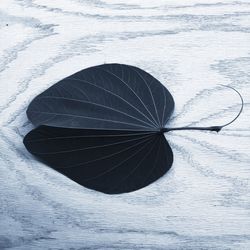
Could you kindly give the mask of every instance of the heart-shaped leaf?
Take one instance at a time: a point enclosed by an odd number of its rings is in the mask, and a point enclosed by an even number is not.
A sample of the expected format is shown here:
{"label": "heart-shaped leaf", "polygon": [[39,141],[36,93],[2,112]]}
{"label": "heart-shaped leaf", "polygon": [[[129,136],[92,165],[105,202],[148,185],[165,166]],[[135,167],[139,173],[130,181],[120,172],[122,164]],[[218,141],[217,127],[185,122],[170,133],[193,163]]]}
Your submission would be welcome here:
{"label": "heart-shaped leaf", "polygon": [[31,122],[37,127],[24,137],[24,144],[30,152],[55,169],[83,186],[109,194],[129,192],[145,187],[162,176],[171,168],[173,161],[173,153],[164,136],[164,132],[188,129],[218,131],[235,121],[242,111],[243,105],[243,100],[239,92],[234,89],[240,96],[242,103],[241,111],[232,121],[221,126],[199,127],[165,128],[166,124],[174,109],[174,101],[170,93],[160,82],[147,72],[133,66],[118,64],[105,64],[85,69],[60,81],[36,97],[28,107],[27,115]]}
{"label": "heart-shaped leaf", "polygon": [[161,130],[166,123],[174,109],[174,101],[170,93],[161,83],[148,73],[136,67],[118,64],[106,64],[89,68],[74,74],[60,81],[36,97],[29,106],[27,112],[28,117],[33,124],[38,127],[29,133],[24,140],[24,144],[29,151],[60,172],[77,182],[86,187],[107,193],[120,193],[133,191],[148,185],[160,177],[170,169],[173,161],[172,151]]}

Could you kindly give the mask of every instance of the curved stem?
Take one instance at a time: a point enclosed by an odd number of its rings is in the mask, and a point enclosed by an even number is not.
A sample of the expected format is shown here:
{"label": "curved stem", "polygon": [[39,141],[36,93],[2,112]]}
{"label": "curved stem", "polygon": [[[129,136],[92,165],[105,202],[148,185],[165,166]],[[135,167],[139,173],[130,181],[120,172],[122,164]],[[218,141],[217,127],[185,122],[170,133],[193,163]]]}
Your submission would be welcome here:
{"label": "curved stem", "polygon": [[234,88],[229,86],[224,85],[220,84],[223,86],[231,89],[235,91],[239,96],[241,100],[241,106],[240,110],[235,118],[233,119],[229,122],[223,125],[216,126],[202,127],[197,127],[187,126],[183,127],[169,128],[163,128],[159,131],[162,133],[163,133],[176,130],[201,130],[212,131],[219,132],[222,128],[231,124],[239,117],[243,110],[244,102],[242,97],[240,93]]}
{"label": "curved stem", "polygon": [[244,102],[244,101],[239,91],[234,88],[230,86],[222,85],[222,84],[220,85],[231,89],[235,91],[239,96],[241,100],[241,106],[240,110],[235,118],[229,122],[223,125],[221,125],[221,129],[222,128],[231,124],[232,123],[239,117],[243,110]]}

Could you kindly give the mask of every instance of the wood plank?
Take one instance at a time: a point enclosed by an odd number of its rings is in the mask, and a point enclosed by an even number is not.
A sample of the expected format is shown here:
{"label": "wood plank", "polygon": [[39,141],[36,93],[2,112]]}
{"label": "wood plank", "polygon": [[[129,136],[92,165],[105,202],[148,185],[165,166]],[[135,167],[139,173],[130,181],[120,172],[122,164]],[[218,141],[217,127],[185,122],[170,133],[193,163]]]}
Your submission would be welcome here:
{"label": "wood plank", "polygon": [[[108,1],[68,0],[55,1],[43,0],[0,0],[0,115],[0,249],[186,249],[250,249],[250,74],[250,1],[216,0],[165,1],[133,0]],[[240,100],[235,93],[219,84],[231,86],[241,92],[245,102],[243,113],[237,121],[220,132],[175,131],[165,134],[174,151],[174,163],[170,172],[153,184],[141,190],[127,194],[109,196],[82,187],[41,163],[28,153],[22,143],[23,136],[33,128],[28,121],[25,112],[28,104],[35,96],[64,77],[89,66],[112,62],[130,64],[140,67],[154,75],[171,91],[176,103],[175,111],[168,126],[199,125],[207,126],[224,124],[235,116],[240,108]]]}

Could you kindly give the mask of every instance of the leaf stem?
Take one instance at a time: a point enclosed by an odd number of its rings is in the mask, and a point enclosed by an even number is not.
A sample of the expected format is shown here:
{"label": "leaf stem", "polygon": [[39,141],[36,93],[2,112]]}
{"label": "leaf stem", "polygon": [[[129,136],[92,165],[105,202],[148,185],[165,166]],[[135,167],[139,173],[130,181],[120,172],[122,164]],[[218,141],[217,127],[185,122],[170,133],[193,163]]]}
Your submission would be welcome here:
{"label": "leaf stem", "polygon": [[162,128],[161,131],[163,133],[176,130],[197,130],[214,131],[219,132],[222,128],[222,126],[212,126],[208,127],[183,127],[167,128]]}
{"label": "leaf stem", "polygon": [[222,128],[227,126],[231,124],[239,117],[242,112],[244,104],[243,98],[242,97],[240,93],[235,89],[233,87],[222,85],[223,86],[231,89],[235,91],[239,96],[241,100],[241,107],[236,117],[229,122],[225,124],[218,126],[200,127],[185,126],[185,127],[167,128],[161,128],[160,133],[163,133],[176,130],[199,130],[212,131],[219,132]]}

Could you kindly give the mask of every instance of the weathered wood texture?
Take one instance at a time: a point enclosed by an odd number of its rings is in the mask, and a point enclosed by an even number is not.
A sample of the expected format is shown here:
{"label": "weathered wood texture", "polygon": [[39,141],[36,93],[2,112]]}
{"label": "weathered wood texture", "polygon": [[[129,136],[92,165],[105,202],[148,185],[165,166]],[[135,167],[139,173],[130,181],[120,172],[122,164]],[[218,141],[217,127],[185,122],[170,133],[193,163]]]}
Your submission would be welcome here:
{"label": "weathered wood texture", "polygon": [[[0,248],[23,249],[250,249],[250,56],[250,1],[192,0],[188,1],[112,0],[63,0],[59,1],[39,0],[0,0],[0,7],[0,134]],[[237,121],[219,133],[191,131],[174,131],[165,135],[173,148],[175,158],[172,170],[158,181],[142,190],[128,194],[109,196],[82,187],[34,159],[23,147],[22,138],[32,127],[25,114],[27,106],[33,97],[62,78],[86,67],[103,63],[116,62],[136,65],[151,73],[169,88],[176,101],[176,108],[169,126],[194,125],[217,125],[229,121],[240,109],[240,100],[234,92],[218,84],[223,84],[235,87],[242,93],[245,101],[244,111]]]}

